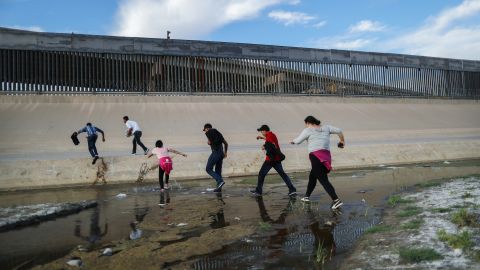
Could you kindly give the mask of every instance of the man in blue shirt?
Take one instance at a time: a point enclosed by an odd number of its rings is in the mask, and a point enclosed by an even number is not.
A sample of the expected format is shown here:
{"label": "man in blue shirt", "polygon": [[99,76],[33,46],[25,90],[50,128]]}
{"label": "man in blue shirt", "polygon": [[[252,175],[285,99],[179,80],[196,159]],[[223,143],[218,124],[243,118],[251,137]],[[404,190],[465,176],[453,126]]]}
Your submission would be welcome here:
{"label": "man in blue shirt", "polygon": [[102,135],[102,141],[105,142],[105,138],[104,133],[102,130],[97,127],[93,126],[91,123],[87,123],[85,127],[76,132],[78,134],[77,135],[86,131],[87,135],[88,149],[90,153],[93,158],[92,164],[95,164],[99,157],[98,154],[95,143],[98,137],[96,132],[100,132]]}

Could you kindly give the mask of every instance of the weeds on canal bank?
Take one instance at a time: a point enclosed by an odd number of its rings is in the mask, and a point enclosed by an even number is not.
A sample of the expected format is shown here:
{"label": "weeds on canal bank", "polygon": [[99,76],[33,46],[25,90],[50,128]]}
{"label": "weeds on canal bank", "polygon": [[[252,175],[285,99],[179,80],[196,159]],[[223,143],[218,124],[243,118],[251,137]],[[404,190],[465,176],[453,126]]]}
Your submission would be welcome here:
{"label": "weeds on canal bank", "polygon": [[471,235],[468,231],[464,231],[460,233],[456,234],[449,234],[443,229],[442,229],[437,232],[437,235],[440,241],[446,242],[447,244],[453,248],[459,248],[465,250],[467,250],[474,246],[474,242],[472,241],[472,237]]}
{"label": "weeds on canal bank", "polygon": [[326,248],[324,247],[323,243],[325,242],[321,241],[318,246],[317,248],[316,255],[316,259],[317,263],[321,264],[323,266],[328,258],[328,252]]}
{"label": "weeds on canal bank", "polygon": [[414,219],[402,224],[401,227],[402,229],[409,230],[417,230],[424,224],[424,220],[422,219]]}
{"label": "weeds on canal bank", "polygon": [[414,206],[407,206],[406,208],[401,211],[397,213],[397,217],[408,217],[417,215],[421,213],[422,213],[422,209],[418,207]]}
{"label": "weeds on canal bank", "polygon": [[411,203],[414,201],[412,200],[404,199],[399,195],[393,195],[388,198],[387,203],[389,206],[394,207],[398,204]]}
{"label": "weeds on canal bank", "polygon": [[405,261],[409,263],[417,263],[423,261],[429,261],[438,260],[443,258],[443,256],[441,255],[433,249],[431,248],[410,248],[402,247],[399,251],[400,258]]}
{"label": "weeds on canal bank", "polygon": [[389,225],[375,225],[377,226],[373,226],[364,231],[365,234],[370,234],[379,233],[388,232],[393,230],[393,227]]}
{"label": "weeds on canal bank", "polygon": [[451,220],[453,223],[460,227],[470,226],[473,227],[479,227],[479,224],[475,215],[469,212],[466,208],[462,208],[453,214]]}
{"label": "weeds on canal bank", "polygon": [[270,223],[266,222],[261,222],[260,220],[259,225],[260,229],[264,231],[268,230],[272,228],[272,225]]}

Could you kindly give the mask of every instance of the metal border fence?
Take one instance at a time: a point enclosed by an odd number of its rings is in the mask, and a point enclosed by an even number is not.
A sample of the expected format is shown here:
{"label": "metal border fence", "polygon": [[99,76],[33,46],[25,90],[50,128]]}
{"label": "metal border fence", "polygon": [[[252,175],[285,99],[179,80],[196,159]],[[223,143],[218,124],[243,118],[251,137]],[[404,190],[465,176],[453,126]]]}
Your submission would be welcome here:
{"label": "metal border fence", "polygon": [[96,36],[38,33],[0,28],[0,94],[41,94],[64,95],[92,94],[119,95],[193,95],[212,94],[231,95],[241,94],[367,96],[479,99],[480,95],[480,61],[475,61],[342,51],[309,49],[260,45],[153,39],[142,39]]}

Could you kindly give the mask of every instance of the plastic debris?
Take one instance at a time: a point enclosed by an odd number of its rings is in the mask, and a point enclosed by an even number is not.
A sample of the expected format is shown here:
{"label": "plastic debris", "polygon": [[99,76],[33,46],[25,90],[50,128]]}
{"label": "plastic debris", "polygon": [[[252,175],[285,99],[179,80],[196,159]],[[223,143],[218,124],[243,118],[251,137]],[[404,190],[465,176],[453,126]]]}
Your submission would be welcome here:
{"label": "plastic debris", "polygon": [[233,218],[238,221],[240,221],[240,218],[238,217]]}
{"label": "plastic debris", "polygon": [[179,227],[182,227],[188,225],[187,223],[180,223],[175,226]]}
{"label": "plastic debris", "polygon": [[143,231],[139,229],[134,229],[136,230],[132,230],[129,236],[130,239],[132,240],[136,240],[140,238],[141,238]]}
{"label": "plastic debris", "polygon": [[76,257],[71,258],[69,261],[66,262],[66,263],[71,266],[81,267],[83,264],[80,258]]}
{"label": "plastic debris", "polygon": [[120,193],[116,195],[116,198],[126,198],[127,196],[128,195],[124,193]]}
{"label": "plastic debris", "polygon": [[112,256],[113,252],[114,251],[110,248],[105,248],[103,252],[102,251],[102,256]]}

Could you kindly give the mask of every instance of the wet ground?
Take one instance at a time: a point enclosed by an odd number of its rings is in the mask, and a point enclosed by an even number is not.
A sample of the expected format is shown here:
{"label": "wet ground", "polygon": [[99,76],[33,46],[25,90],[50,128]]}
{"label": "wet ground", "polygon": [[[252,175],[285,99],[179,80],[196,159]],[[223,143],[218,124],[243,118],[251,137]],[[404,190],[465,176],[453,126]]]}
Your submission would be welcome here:
{"label": "wet ground", "polygon": [[[44,222],[38,225],[0,233],[0,264],[2,269],[12,269],[20,265],[26,268],[48,263],[43,269],[62,269],[71,257],[80,257],[87,269],[104,268],[149,268],[238,269],[250,268],[277,269],[321,269],[335,269],[340,265],[364,230],[380,222],[386,196],[405,190],[414,185],[434,179],[458,177],[480,174],[480,160],[458,162],[447,162],[391,167],[387,166],[358,170],[339,171],[331,174],[332,182],[345,204],[339,212],[329,211],[330,200],[319,184],[311,197],[312,203],[308,204],[286,197],[287,189],[279,177],[274,175],[266,177],[265,196],[261,198],[252,198],[247,190],[255,184],[256,179],[251,177],[229,178],[221,195],[210,193],[214,180],[208,180],[174,183],[168,192],[161,193],[154,183],[138,185],[109,185],[70,189],[57,189],[37,191],[0,193],[0,207],[7,207],[45,203],[56,203],[86,200],[97,200],[98,206],[73,215]],[[290,174],[300,194],[306,190],[307,174]],[[98,256],[107,247],[113,248],[113,257]],[[116,196],[121,193],[127,196]]]}

